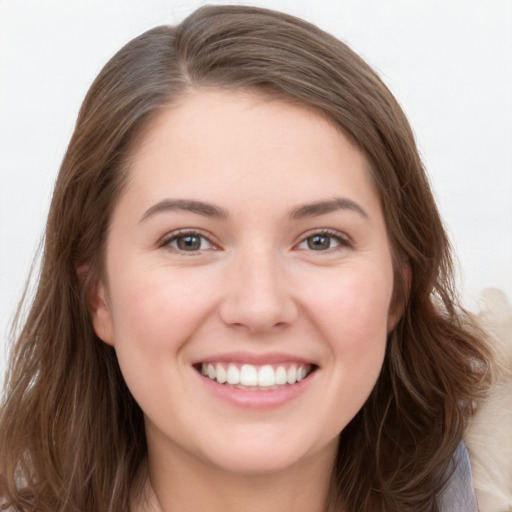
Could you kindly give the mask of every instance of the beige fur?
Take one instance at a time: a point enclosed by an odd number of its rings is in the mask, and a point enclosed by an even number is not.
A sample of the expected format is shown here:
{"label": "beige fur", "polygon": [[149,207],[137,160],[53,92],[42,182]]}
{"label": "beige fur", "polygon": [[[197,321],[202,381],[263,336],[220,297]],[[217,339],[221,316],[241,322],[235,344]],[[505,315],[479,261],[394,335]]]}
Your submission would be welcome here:
{"label": "beige fur", "polygon": [[489,332],[496,355],[495,379],[488,397],[478,410],[467,431],[466,442],[470,456],[473,472],[473,482],[479,505],[480,512],[512,512],[512,309],[501,290],[489,289],[483,292],[481,309],[478,316],[485,329]]}

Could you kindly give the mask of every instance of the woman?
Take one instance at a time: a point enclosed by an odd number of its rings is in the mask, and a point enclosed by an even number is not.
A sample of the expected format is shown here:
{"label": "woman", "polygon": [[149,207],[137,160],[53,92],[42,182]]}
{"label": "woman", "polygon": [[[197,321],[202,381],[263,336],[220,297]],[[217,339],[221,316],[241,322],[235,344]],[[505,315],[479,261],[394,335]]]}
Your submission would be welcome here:
{"label": "woman", "polygon": [[264,9],[233,7],[202,7],[176,27],[157,27],[129,43],[103,69],[87,95],[57,181],[47,224],[44,258],[37,294],[14,350],[0,423],[0,493],[14,510],[62,511],[81,510],[213,510],[424,511],[451,510],[446,502],[451,490],[460,498],[457,463],[466,457],[461,439],[476,400],[485,392],[488,355],[477,328],[459,307],[452,291],[449,246],[406,118],[394,98],[371,69],[344,44],[303,21]]}

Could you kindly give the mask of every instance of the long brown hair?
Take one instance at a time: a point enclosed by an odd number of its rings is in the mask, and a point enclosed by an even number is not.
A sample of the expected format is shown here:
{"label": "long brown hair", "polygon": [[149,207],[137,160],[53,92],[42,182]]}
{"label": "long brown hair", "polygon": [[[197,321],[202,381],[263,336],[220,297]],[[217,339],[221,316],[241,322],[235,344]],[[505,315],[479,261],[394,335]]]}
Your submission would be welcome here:
{"label": "long brown hair", "polygon": [[57,180],[48,219],[41,272],[36,293],[28,315],[14,345],[0,417],[0,494],[15,511],[55,512],[128,510],[136,476],[147,455],[142,414],[124,383],[113,348],[99,340],[92,329],[87,306],[88,289],[102,274],[103,253],[112,211],[123,189],[137,140],[154,117],[190,89],[206,87],[257,91],[312,109],[327,117],[365,154],[381,203],[393,252],[395,272],[395,304],[403,308],[403,315],[388,341],[386,357],[379,380],[366,404],[342,433],[329,504],[330,510],[437,512],[436,500],[451,471],[452,455],[458,445],[477,398],[486,390],[488,354],[477,327],[460,307],[453,291],[449,244],[406,117],[390,92],[366,63],[340,41],[298,18],[248,6],[201,7],[176,27],[163,26],[150,30],[127,44],[105,66],[87,94]]}

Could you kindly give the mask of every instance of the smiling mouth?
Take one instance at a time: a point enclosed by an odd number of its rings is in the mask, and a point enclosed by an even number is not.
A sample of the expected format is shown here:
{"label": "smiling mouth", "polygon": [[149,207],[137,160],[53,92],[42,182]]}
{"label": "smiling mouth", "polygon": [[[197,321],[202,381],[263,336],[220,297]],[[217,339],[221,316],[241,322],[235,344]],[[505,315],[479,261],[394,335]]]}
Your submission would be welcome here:
{"label": "smiling mouth", "polygon": [[218,362],[216,363],[201,363],[196,365],[196,369],[205,377],[219,384],[245,390],[259,390],[264,391],[280,389],[287,386],[291,386],[301,381],[309,376],[316,368],[314,365],[299,363],[278,364],[274,365],[270,364],[259,365],[245,364],[223,363]]}

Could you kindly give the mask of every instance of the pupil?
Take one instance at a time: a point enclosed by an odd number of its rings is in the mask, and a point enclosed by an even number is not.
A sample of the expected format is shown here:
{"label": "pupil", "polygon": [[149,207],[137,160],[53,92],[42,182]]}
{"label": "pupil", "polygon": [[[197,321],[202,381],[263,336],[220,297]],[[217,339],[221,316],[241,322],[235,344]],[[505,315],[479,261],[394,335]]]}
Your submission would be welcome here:
{"label": "pupil", "polygon": [[309,237],[308,240],[308,248],[314,250],[322,250],[329,249],[330,247],[330,238],[329,236],[319,235],[314,235],[316,236]]}
{"label": "pupil", "polygon": [[193,235],[181,236],[183,237],[178,238],[177,243],[179,249],[191,251],[192,250],[199,250],[201,245],[200,237]]}

